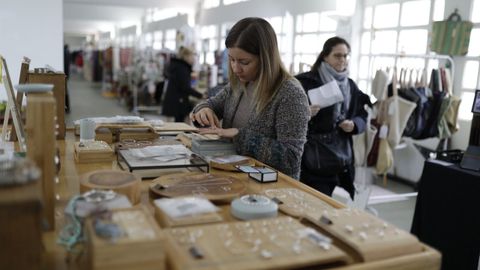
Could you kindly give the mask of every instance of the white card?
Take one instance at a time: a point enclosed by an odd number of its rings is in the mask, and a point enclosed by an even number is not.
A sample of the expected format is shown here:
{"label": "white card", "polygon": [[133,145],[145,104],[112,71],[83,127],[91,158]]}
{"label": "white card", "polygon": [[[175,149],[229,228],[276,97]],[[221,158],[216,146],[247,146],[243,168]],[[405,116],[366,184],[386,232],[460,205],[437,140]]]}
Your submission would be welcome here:
{"label": "white card", "polygon": [[328,107],[344,100],[343,94],[342,94],[337,82],[334,80],[321,86],[317,88],[311,89],[308,92],[308,96],[312,105],[319,105],[321,109]]}

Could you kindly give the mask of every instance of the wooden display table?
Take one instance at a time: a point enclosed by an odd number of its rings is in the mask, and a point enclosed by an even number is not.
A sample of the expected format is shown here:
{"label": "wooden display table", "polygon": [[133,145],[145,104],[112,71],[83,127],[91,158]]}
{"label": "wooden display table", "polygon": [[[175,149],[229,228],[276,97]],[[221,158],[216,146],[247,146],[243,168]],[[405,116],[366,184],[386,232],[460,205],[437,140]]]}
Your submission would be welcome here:
{"label": "wooden display table", "polygon": [[[66,141],[57,141],[60,148],[62,167],[60,174],[60,183],[55,187],[60,199],[56,201],[56,212],[61,213],[69,199],[80,192],[80,175],[94,170],[107,169],[119,169],[116,162],[80,164],[74,162],[74,143],[75,139],[73,131],[67,131]],[[330,265],[328,269],[428,269],[439,269],[441,257],[437,251],[423,244],[419,244],[419,251],[414,250],[406,254],[395,255],[394,257],[376,259],[372,261],[357,259],[353,257],[348,249],[343,250],[350,257],[344,260],[347,264]],[[318,199],[327,209],[344,209],[344,205],[321,193],[279,172],[278,182],[263,184],[250,180],[246,174],[234,172],[222,171],[211,169],[210,173],[227,176],[231,175],[243,182],[246,186],[245,194],[273,194],[278,195],[270,190],[277,189],[295,189]],[[61,226],[56,226],[57,233],[45,233],[45,244],[47,251],[44,263],[44,269],[85,269],[81,263],[71,262],[68,266],[65,260],[65,252],[62,247],[55,244],[56,237]],[[152,199],[157,197],[150,194],[149,187],[152,181],[141,181],[141,203],[146,206],[153,216],[154,210]],[[219,213],[224,223],[240,221],[230,214],[230,204],[216,204],[221,209]],[[280,262],[270,258],[270,262],[262,265],[270,269],[278,269],[279,265],[274,264]],[[382,253],[382,247],[369,246],[370,251]],[[63,225],[64,221],[63,215],[57,215],[57,225]],[[172,254],[167,260],[175,261],[185,255],[178,254],[178,257]],[[240,268],[241,264],[228,264],[228,269]],[[225,269],[226,265],[219,264],[217,269]],[[279,217],[288,216],[283,212],[279,212]],[[294,268],[305,266],[301,264],[294,264]],[[220,222],[202,226],[214,226]],[[298,258],[298,262],[302,262],[302,258]],[[180,267],[177,263],[174,267]],[[288,198],[282,199],[287,202]],[[288,209],[283,209],[288,213]]]}

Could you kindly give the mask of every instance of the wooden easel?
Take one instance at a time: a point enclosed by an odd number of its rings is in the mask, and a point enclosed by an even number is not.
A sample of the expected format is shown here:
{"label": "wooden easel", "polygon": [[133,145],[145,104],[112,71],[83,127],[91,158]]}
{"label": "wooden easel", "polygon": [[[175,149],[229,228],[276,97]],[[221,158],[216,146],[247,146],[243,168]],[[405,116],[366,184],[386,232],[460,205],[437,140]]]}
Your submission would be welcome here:
{"label": "wooden easel", "polygon": [[[19,79],[19,84],[24,84],[28,83],[28,74],[30,62],[31,61],[28,57],[23,57],[23,61],[22,61]],[[16,99],[16,103],[20,106],[22,106],[24,93],[19,91],[17,91]],[[10,134],[10,141],[16,141],[17,139],[16,129],[14,125],[13,127]]]}
{"label": "wooden easel", "polygon": [[8,123],[10,116],[10,112],[12,115],[13,123],[16,130],[18,134],[17,134],[19,141],[19,148],[21,152],[26,151],[25,140],[25,133],[18,108],[14,93],[13,88],[8,69],[5,58],[0,55],[0,60],[4,70],[5,70],[5,75],[3,75],[3,81],[7,94],[7,104],[5,112],[4,121],[2,131],[2,138],[5,142],[7,139],[7,133]]}

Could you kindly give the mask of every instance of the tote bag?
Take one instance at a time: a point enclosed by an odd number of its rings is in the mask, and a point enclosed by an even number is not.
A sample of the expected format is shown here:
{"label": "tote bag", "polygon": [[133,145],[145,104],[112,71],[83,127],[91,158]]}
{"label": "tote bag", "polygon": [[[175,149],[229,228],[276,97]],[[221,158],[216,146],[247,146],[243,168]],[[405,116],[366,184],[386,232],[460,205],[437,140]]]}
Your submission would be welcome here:
{"label": "tote bag", "polygon": [[461,18],[456,9],[455,12],[451,14],[447,20],[443,21],[434,21],[432,29],[432,35],[430,47],[431,51],[441,54],[448,55],[466,55],[468,51],[469,42],[470,38],[470,34],[473,26],[473,23],[469,21],[461,21]]}

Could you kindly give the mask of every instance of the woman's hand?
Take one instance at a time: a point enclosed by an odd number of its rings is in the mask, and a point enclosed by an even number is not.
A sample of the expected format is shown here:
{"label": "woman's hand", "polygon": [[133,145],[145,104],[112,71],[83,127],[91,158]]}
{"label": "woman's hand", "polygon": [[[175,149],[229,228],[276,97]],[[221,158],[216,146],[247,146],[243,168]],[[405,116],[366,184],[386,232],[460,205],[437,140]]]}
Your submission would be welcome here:
{"label": "woman's hand", "polygon": [[354,122],[351,120],[343,120],[339,125],[340,128],[347,133],[349,133],[353,131],[355,126]]}
{"label": "woman's hand", "polygon": [[311,105],[309,106],[310,112],[310,118],[314,117],[319,111],[320,109],[320,105]]}
{"label": "woman's hand", "polygon": [[203,108],[198,111],[198,112],[194,113],[190,113],[190,119],[192,122],[196,121],[200,126],[204,127],[208,127],[215,128],[220,126],[218,118],[215,114],[212,109],[208,108]]}
{"label": "woman's hand", "polygon": [[236,136],[238,134],[239,130],[236,128],[230,128],[226,129],[214,127],[212,128],[200,128],[198,132],[200,134],[215,134],[221,137],[228,138],[232,138]]}

